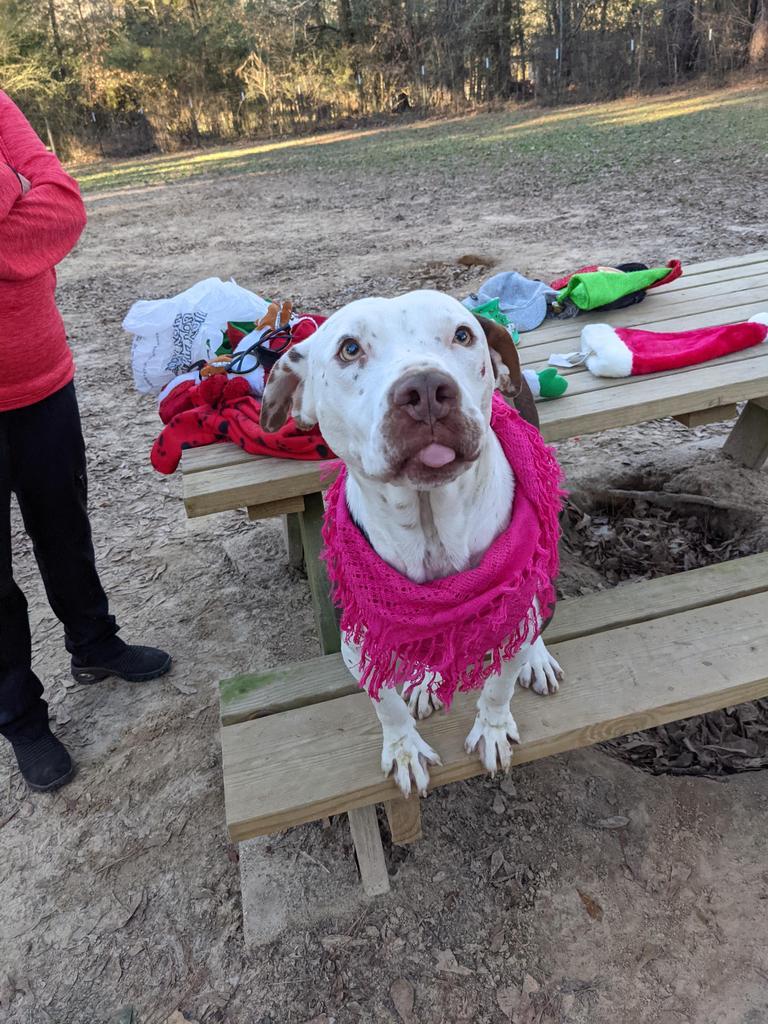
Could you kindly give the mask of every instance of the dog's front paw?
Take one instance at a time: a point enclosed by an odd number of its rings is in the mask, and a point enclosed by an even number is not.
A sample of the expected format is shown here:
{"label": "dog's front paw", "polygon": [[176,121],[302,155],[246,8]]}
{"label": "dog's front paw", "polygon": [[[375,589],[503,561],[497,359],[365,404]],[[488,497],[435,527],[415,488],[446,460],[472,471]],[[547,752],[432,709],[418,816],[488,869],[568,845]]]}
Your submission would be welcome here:
{"label": "dog's front paw", "polygon": [[393,773],[395,782],[405,797],[410,795],[413,787],[420,796],[425,796],[429,779],[427,764],[442,764],[439,756],[423,739],[411,721],[411,726],[404,735],[389,737],[385,731],[382,755],[382,770],[386,777]]}
{"label": "dog's front paw", "polygon": [[472,729],[464,742],[467,753],[477,752],[484,767],[492,774],[499,768],[505,771],[510,767],[512,759],[512,744],[519,743],[520,738],[516,723],[508,708],[504,711],[492,711],[480,708]]}
{"label": "dog's front paw", "polygon": [[413,687],[408,696],[408,704],[411,715],[416,719],[421,720],[430,716],[433,712],[443,708],[443,703],[434,692],[430,692],[430,684],[427,680]]}
{"label": "dog's front paw", "polygon": [[563,671],[560,665],[549,652],[540,636],[527,652],[527,659],[520,672],[518,679],[521,686],[532,689],[537,693],[543,695],[556,693],[559,688],[559,683],[563,677]]}

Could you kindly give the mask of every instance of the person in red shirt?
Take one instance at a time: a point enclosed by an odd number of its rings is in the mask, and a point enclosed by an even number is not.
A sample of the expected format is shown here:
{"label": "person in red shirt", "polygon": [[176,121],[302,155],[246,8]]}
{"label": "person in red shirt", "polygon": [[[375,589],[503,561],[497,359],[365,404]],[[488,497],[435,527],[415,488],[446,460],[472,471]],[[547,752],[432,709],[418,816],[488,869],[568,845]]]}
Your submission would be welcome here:
{"label": "person in red shirt", "polygon": [[10,512],[11,492],[15,493],[53,611],[63,623],[73,676],[82,684],[114,676],[133,682],[159,677],[171,668],[171,656],[154,648],[125,644],[117,635],[118,629],[97,573],[88,516],[85,450],[73,380],[74,366],[61,316],[55,304],[56,266],[74,246],[87,222],[77,183],[68,176],[9,97],[0,91],[0,732],[11,742],[22,774],[32,790],[52,790],[68,781],[74,771],[69,752],[50,730],[43,686],[31,668],[31,638],[26,599],[13,579]]}

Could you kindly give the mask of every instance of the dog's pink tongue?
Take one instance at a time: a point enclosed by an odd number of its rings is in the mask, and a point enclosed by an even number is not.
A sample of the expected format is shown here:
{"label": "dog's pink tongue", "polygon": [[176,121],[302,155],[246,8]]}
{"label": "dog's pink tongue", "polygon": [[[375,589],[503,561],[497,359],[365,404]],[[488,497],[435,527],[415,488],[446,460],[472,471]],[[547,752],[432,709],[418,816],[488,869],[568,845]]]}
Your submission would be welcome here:
{"label": "dog's pink tongue", "polygon": [[440,468],[450,463],[455,460],[456,454],[454,450],[446,446],[436,443],[432,443],[418,453],[418,457],[422,463],[431,468]]}

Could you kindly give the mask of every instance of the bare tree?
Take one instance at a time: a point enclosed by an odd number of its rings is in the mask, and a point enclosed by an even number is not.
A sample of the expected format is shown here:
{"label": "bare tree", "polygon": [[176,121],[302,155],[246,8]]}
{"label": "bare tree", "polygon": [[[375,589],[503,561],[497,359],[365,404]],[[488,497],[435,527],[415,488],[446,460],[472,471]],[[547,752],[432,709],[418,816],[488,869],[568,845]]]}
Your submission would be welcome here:
{"label": "bare tree", "polygon": [[323,124],[348,123],[348,118],[394,111],[460,109],[480,103],[528,98],[534,86],[539,101],[589,100],[679,82],[703,71],[721,76],[732,68],[764,65],[768,57],[768,0],[472,0],[285,0],[0,0],[0,84],[26,98],[42,132],[47,124],[61,149],[76,139],[79,146],[116,154],[223,141],[250,135],[309,130]]}
{"label": "bare tree", "polygon": [[768,0],[753,0],[750,20],[751,30],[748,51],[748,61],[751,66],[758,66],[768,61]]}

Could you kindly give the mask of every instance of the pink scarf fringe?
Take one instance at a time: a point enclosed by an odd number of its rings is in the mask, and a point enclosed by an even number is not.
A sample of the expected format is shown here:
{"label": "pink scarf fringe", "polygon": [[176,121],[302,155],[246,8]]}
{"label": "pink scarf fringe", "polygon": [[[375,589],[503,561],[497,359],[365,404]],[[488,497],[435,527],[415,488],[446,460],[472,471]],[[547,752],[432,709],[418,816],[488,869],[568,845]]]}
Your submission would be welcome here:
{"label": "pink scarf fringe", "polygon": [[493,400],[491,423],[516,478],[510,526],[491,544],[478,567],[427,583],[414,583],[379,557],[351,517],[346,502],[346,467],[327,493],[323,551],[334,601],[342,610],[341,631],[361,647],[361,686],[376,700],[382,686],[415,686],[431,673],[439,677],[434,692],[449,707],[455,691],[479,688],[490,675],[500,673],[502,662],[511,659],[526,641],[533,642],[539,631],[534,599],[546,619],[555,597],[553,582],[558,572],[559,513],[562,506],[561,473],[552,450],[543,441],[539,433],[496,393]]}

